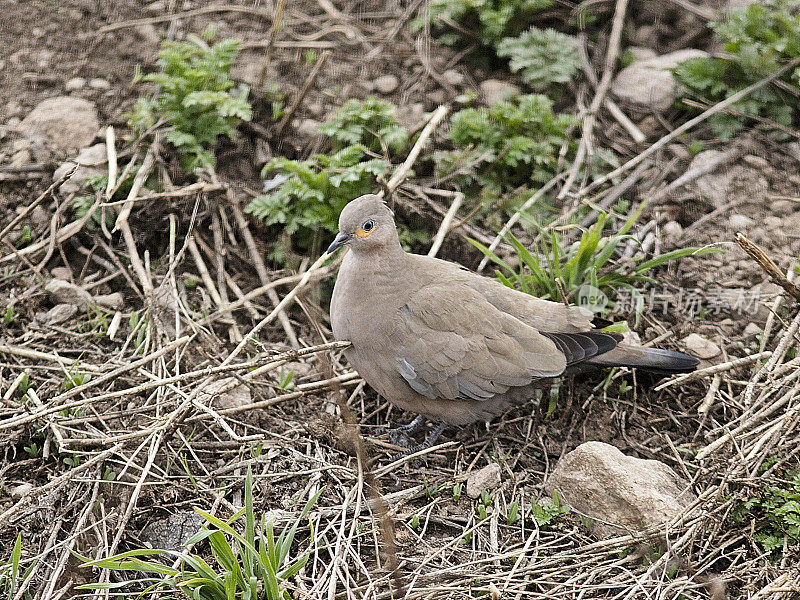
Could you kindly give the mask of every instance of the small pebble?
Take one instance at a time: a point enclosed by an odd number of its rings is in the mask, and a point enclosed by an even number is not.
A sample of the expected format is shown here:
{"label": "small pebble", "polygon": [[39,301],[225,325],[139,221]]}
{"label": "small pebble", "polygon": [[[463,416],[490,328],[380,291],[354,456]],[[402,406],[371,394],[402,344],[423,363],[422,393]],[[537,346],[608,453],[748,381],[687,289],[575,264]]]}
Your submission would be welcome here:
{"label": "small pebble", "polygon": [[729,225],[732,229],[739,230],[745,230],[751,228],[756,222],[748,216],[740,214],[733,214],[728,218]]}
{"label": "small pebble", "polygon": [[471,472],[467,480],[466,492],[469,497],[474,499],[478,498],[483,490],[491,490],[501,483],[501,466],[497,463],[491,463],[477,471]]}
{"label": "small pebble", "polygon": [[705,338],[696,333],[693,333],[683,339],[683,344],[688,351],[699,358],[706,360],[714,357],[720,354],[721,350],[717,344],[712,341]]}
{"label": "small pebble", "polygon": [[745,155],[742,159],[745,164],[756,169],[763,170],[768,170],[769,166],[769,162],[764,158],[759,156],[753,155]]}
{"label": "small pebble", "polygon": [[99,90],[105,90],[110,89],[111,85],[109,81],[105,79],[101,78],[94,78],[89,81],[89,87]]}
{"label": "small pebble", "polygon": [[85,79],[80,77],[76,77],[68,80],[65,84],[65,90],[68,92],[76,91],[81,89],[85,87],[86,83]]}
{"label": "small pebble", "polygon": [[380,93],[385,94],[389,94],[395,91],[399,85],[399,81],[397,77],[393,75],[384,75],[374,80],[373,84],[375,89]]}

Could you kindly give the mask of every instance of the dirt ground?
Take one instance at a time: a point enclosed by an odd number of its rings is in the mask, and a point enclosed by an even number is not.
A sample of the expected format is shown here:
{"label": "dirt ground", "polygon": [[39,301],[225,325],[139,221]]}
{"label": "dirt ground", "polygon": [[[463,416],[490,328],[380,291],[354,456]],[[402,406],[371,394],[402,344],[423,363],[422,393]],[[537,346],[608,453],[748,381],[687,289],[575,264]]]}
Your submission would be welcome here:
{"label": "dirt ground", "polygon": [[[285,524],[321,486],[325,491],[297,536],[296,551],[312,550],[308,564],[287,585],[293,598],[391,598],[402,585],[410,598],[790,598],[800,556],[796,543],[775,562],[754,541],[755,521],[733,522],[730,512],[737,501],[764,488],[765,477],[799,468],[797,403],[795,397],[797,306],[732,239],[742,229],[785,273],[794,269],[800,249],[800,137],[777,143],[760,127],[724,143],[706,136],[705,149],[729,155],[719,168],[665,193],[655,193],[691,169],[690,134],[655,154],[625,198],[648,203],[632,233],[652,255],[687,246],[721,248],[723,253],[692,257],[659,269],[648,303],[667,293],[671,300],[638,321],[623,313],[643,342],[685,351],[685,337],[697,332],[721,348],[701,369],[769,350],[761,359],[660,388],[658,377],[624,371],[584,375],[563,382],[553,414],[531,404],[513,410],[489,424],[447,429],[437,446],[420,460],[391,460],[397,449],[377,427],[414,418],[395,410],[352,374],[331,333],[326,310],[335,264],[309,283],[286,309],[287,322],[273,318],[235,358],[247,366],[225,371],[226,359],[291,290],[316,256],[294,256],[283,266],[268,258],[274,232],[245,217],[268,275],[264,281],[233,209],[258,194],[262,162],[273,156],[306,157],[324,146],[312,129],[347,99],[376,94],[399,105],[401,122],[418,131],[432,111],[491,78],[521,83],[500,64],[480,63],[407,26],[425,2],[290,1],[264,71],[271,88],[257,86],[272,22],[272,3],[236,1],[224,5],[174,1],[29,0],[2,3],[0,25],[0,168],[19,148],[19,123],[41,100],[65,94],[94,102],[103,128],[113,124],[124,156],[147,151],[132,135],[125,116],[140,93],[131,83],[136,66],[152,70],[161,40],[216,29],[219,37],[243,40],[234,76],[253,86],[254,123],[241,126],[237,141],[220,143],[217,172],[223,188],[137,203],[129,219],[134,242],[156,287],[180,294],[209,319],[194,327],[167,310],[171,300],[145,294],[121,234],[82,231],[60,244],[0,264],[0,312],[13,305],[14,320],[0,326],[0,516],[0,562],[7,561],[16,536],[21,533],[23,566],[35,565],[20,597],[51,599],[94,595],[75,587],[98,580],[121,581],[126,575],[87,569],[73,553],[95,556],[185,541],[182,530],[196,531],[195,506],[228,518],[242,504],[244,473],[253,467],[257,508]],[[698,500],[682,519],[653,534],[598,540],[574,512],[542,527],[526,517],[512,524],[505,518],[513,504],[526,508],[544,496],[543,484],[562,455],[593,439],[606,442],[633,456],[662,461],[689,480]],[[629,41],[662,52],[711,44],[706,21],[679,2],[632,2],[626,24]],[[29,146],[33,168],[0,179],[0,231],[51,186],[53,170],[72,154],[39,141]],[[96,294],[121,293],[119,332],[113,340],[106,334],[115,311],[81,314],[55,325],[41,317],[54,306],[45,286],[59,266]],[[420,165],[393,198],[399,221],[413,222],[433,239],[449,206],[446,198],[419,191],[435,184],[430,165]],[[648,139],[636,145],[606,112],[599,115],[596,144],[613,148],[624,161],[635,156],[687,118],[672,108],[663,114],[630,114]],[[231,315],[219,314],[205,283],[192,290],[169,282],[194,277],[203,282],[201,263],[210,271],[210,280],[247,293],[270,281],[290,277]],[[11,231],[0,252],[6,258],[26,223],[37,241],[70,221],[67,197],[47,193],[38,211]],[[502,477],[482,522],[472,498],[454,498],[454,488],[487,463],[501,463]],[[313,57],[330,49],[331,56],[280,137],[270,116],[269,101],[278,92],[291,102],[305,85]],[[476,269],[482,257],[465,237],[491,240],[496,233],[467,224],[450,232],[438,256]],[[356,415],[372,462],[367,471],[354,455],[350,431],[339,415],[343,403]],[[142,353],[135,353],[136,319],[146,309],[167,316]],[[177,191],[193,183],[166,151],[155,162]],[[394,527],[392,552],[383,517],[364,479],[381,486]],[[590,85],[572,83],[563,105],[593,98]],[[602,69],[607,30],[590,43],[592,65]],[[64,387],[65,372],[78,362],[87,387]],[[375,91],[375,80],[386,74],[397,77],[398,87],[385,95]],[[37,399],[22,404],[18,378],[25,371]],[[612,20],[614,3],[592,3],[600,20]],[[191,226],[198,241],[196,252],[180,248]],[[233,385],[242,384],[212,401],[208,386]],[[252,379],[247,372],[271,362],[274,368]],[[566,213],[581,200],[567,197],[558,208]],[[68,81],[86,79],[86,86],[67,92]],[[768,372],[758,372],[770,355],[777,359]],[[433,134],[434,146],[444,139],[444,125]],[[307,351],[296,352],[288,328]],[[719,3],[696,3],[713,12]]]}

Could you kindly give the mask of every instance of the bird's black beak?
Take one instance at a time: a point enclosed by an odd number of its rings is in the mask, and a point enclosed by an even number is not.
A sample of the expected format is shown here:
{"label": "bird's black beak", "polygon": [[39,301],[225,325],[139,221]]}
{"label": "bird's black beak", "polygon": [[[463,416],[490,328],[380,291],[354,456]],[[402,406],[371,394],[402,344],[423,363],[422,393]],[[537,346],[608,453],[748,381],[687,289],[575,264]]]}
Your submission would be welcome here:
{"label": "bird's black beak", "polygon": [[328,248],[326,253],[330,254],[345,244],[351,239],[350,235],[343,232],[339,232],[335,238]]}

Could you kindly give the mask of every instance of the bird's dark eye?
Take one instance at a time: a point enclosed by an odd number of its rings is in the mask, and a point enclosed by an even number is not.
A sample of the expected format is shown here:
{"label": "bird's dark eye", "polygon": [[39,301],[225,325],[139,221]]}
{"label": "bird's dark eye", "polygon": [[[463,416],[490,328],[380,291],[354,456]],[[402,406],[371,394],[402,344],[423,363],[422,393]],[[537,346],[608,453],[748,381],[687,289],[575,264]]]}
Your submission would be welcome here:
{"label": "bird's dark eye", "polygon": [[363,230],[367,232],[371,231],[374,227],[374,223],[372,220],[368,220],[363,223],[362,228]]}

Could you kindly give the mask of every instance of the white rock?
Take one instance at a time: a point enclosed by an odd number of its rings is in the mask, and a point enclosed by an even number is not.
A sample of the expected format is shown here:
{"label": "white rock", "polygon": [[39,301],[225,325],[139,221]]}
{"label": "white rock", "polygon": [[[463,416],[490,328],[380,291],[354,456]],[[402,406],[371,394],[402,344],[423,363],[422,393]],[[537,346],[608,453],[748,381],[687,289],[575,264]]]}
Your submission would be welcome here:
{"label": "white rock", "polygon": [[65,90],[68,92],[76,91],[81,89],[85,87],[86,83],[85,79],[81,77],[76,77],[68,80],[65,84]]}
{"label": "white rock", "polygon": [[33,158],[29,149],[23,149],[14,153],[11,157],[9,162],[10,166],[16,167],[23,166],[29,164],[33,162]]}
{"label": "white rock", "polygon": [[683,61],[700,56],[709,56],[706,52],[694,49],[683,49],[675,52],[636,62],[621,70],[614,79],[611,85],[611,91],[618,98],[626,102],[646,108],[663,111],[671,107],[675,101],[675,81],[670,70]]}
{"label": "white rock", "polygon": [[765,227],[769,230],[776,230],[781,231],[784,226],[784,221],[779,217],[770,215],[764,218],[763,221]]}
{"label": "white rock", "polygon": [[500,484],[501,478],[501,466],[497,463],[491,463],[477,471],[471,472],[467,480],[466,488],[466,492],[469,497],[474,499],[479,498],[483,490],[492,490]]}
{"label": "white rock", "polygon": [[72,271],[67,267],[54,267],[50,272],[53,278],[57,279],[61,279],[69,281],[72,277]]}
{"label": "white rock", "polygon": [[545,492],[552,496],[553,489],[558,490],[561,503],[571,506],[579,512],[595,519],[592,529],[595,534],[605,537],[640,531],[650,526],[668,522],[685,511],[695,498],[687,483],[665,464],[655,460],[646,460],[627,456],[614,446],[595,441],[582,444],[559,461],[545,486]]}
{"label": "white rock", "polygon": [[399,79],[395,76],[390,74],[388,75],[384,75],[377,78],[373,81],[374,89],[383,94],[389,94],[395,91],[399,86]]}
{"label": "white rock", "polygon": [[750,229],[754,224],[755,226],[755,221],[749,217],[745,215],[739,214],[731,214],[728,220],[728,223],[731,228],[735,230],[745,230]]}
{"label": "white rock", "polygon": [[684,347],[691,353],[701,359],[706,360],[715,357],[721,353],[721,351],[718,345],[712,341],[705,338],[696,333],[693,333],[682,340]]}
{"label": "white rock", "polygon": [[58,96],[42,101],[21,121],[19,129],[28,136],[43,135],[51,139],[54,144],[60,148],[65,149],[81,148],[90,143],[99,129],[99,123],[97,111],[94,104],[84,99],[66,96]]}
{"label": "white rock", "polygon": [[479,86],[485,100],[487,104],[493,104],[520,94],[521,92],[520,88],[512,83],[495,79],[488,79],[481,82]]}

